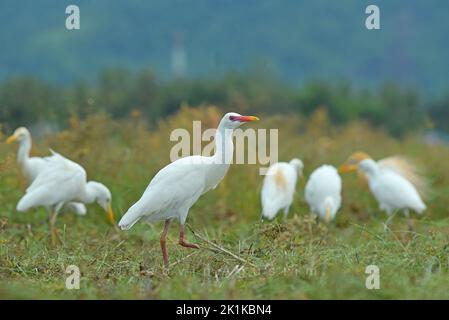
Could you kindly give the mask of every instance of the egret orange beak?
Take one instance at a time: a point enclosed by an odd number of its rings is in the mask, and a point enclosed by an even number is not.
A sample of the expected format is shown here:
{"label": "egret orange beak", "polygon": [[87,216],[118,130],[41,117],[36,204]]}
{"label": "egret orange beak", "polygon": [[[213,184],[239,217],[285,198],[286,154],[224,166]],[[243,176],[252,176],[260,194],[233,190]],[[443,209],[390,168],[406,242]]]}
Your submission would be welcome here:
{"label": "egret orange beak", "polygon": [[114,213],[113,212],[111,204],[108,204],[108,209],[107,207],[108,211],[107,209],[108,218],[109,222],[113,225],[115,225]]}
{"label": "egret orange beak", "polygon": [[329,207],[326,208],[325,216],[325,220],[326,224],[329,224],[331,219],[331,211]]}
{"label": "egret orange beak", "polygon": [[341,173],[346,173],[353,172],[358,170],[358,164],[349,164],[345,163],[339,167],[338,170]]}
{"label": "egret orange beak", "polygon": [[241,122],[245,122],[258,121],[259,119],[258,117],[252,116],[234,116],[232,119],[232,120]]}
{"label": "egret orange beak", "polygon": [[7,144],[10,144],[16,141],[17,139],[18,138],[14,135],[12,135],[8,137],[6,141]]}

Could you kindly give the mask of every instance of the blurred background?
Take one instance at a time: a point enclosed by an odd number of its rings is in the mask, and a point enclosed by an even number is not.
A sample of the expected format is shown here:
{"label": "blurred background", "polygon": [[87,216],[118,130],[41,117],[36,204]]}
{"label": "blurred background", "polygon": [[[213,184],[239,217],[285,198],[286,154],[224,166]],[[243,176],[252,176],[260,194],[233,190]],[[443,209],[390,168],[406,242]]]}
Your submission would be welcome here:
{"label": "blurred background", "polygon": [[[261,114],[288,113],[310,114],[320,108],[325,109],[333,124],[342,124],[361,118],[397,137],[419,129],[430,142],[445,142],[449,123],[449,44],[447,40],[449,3],[445,0],[422,1],[418,0],[372,1],[346,0],[339,1],[255,0],[240,1],[210,0],[159,0],[75,1],[81,12],[81,29],[69,31],[65,27],[65,8],[72,3],[50,0],[2,0],[0,4],[0,120],[4,130],[9,131],[20,125],[30,126],[35,136],[46,130],[57,130],[67,127],[70,116],[85,117],[93,113],[104,112],[115,118],[129,117],[135,111],[151,125],[162,117],[175,113],[184,102],[193,105],[214,104],[223,109]],[[365,25],[365,9],[370,3],[380,6],[381,30],[366,30]]]}

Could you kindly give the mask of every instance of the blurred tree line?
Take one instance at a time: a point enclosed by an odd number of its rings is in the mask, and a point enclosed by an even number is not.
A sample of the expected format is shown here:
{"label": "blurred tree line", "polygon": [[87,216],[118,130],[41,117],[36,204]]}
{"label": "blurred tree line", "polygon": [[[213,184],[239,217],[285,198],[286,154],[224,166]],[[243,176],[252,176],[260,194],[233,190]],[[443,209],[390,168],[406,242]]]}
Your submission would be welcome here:
{"label": "blurred tree line", "polygon": [[343,124],[349,121],[362,118],[377,126],[385,128],[393,135],[400,136],[410,131],[434,126],[439,129],[449,131],[449,97],[437,101],[424,103],[416,91],[393,84],[387,84],[375,89],[355,89],[348,83],[331,83],[315,81],[296,87],[284,83],[272,75],[252,73],[244,74],[231,74],[218,78],[181,79],[165,81],[156,78],[154,74],[148,70],[136,73],[121,69],[109,69],[100,74],[95,84],[80,82],[64,87],[52,85],[30,77],[17,77],[0,84],[0,121],[7,130],[11,130],[18,126],[29,126],[42,122],[61,128],[65,127],[70,116],[76,115],[82,118],[97,112],[106,112],[114,118],[128,117],[135,111],[151,123],[155,123],[161,118],[174,113],[179,109],[183,102],[191,105],[214,104],[220,106],[224,112],[230,110],[243,113],[271,114],[299,113],[308,115],[318,108],[326,108],[333,124]]}

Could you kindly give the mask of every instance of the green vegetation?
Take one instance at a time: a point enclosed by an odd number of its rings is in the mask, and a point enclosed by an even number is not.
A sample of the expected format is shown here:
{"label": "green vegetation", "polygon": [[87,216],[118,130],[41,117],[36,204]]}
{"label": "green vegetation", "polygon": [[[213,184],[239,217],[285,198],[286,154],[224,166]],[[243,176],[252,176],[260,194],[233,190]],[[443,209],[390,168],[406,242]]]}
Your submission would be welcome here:
{"label": "green vegetation", "polygon": [[431,101],[420,96],[419,92],[392,84],[386,84],[376,89],[356,89],[348,83],[333,83],[313,81],[298,87],[291,86],[277,79],[270,74],[261,71],[248,74],[229,74],[223,77],[209,79],[161,81],[150,70],[134,73],[121,69],[111,69],[101,72],[95,85],[81,82],[68,86],[57,86],[29,77],[16,77],[0,85],[0,120],[5,130],[10,131],[21,125],[30,126],[40,122],[58,129],[68,128],[67,118],[74,115],[84,118],[89,115],[103,111],[116,119],[128,118],[136,112],[153,126],[160,119],[175,113],[184,102],[191,105],[212,104],[220,106],[223,112],[231,110],[242,113],[254,113],[270,115],[274,113],[309,115],[319,108],[325,108],[328,112],[332,124],[344,124],[357,119],[364,119],[376,126],[386,129],[395,136],[400,136],[425,129],[434,128],[442,130],[449,130],[446,119],[449,102],[448,98]]}
{"label": "green vegetation", "polygon": [[[407,134],[399,140],[365,122],[351,121],[342,126],[331,125],[326,112],[320,109],[305,117],[294,114],[287,116],[265,116],[256,125],[262,128],[279,128],[280,160],[300,157],[304,160],[306,177],[317,166],[324,163],[341,164],[352,151],[364,150],[376,158],[397,154],[408,155],[424,167],[433,184],[433,192],[427,200],[428,208],[424,216],[415,219],[415,232],[408,232],[406,218],[396,215],[389,233],[382,230],[386,215],[380,212],[375,201],[366,188],[352,175],[344,176],[343,206],[332,226],[315,224],[303,199],[304,180],[299,181],[295,201],[288,220],[260,224],[259,192],[262,179],[256,165],[234,165],[218,188],[203,196],[189,213],[188,222],[197,233],[249,262],[242,270],[236,266],[243,264],[231,256],[215,250],[188,231],[187,238],[202,245],[201,250],[193,251],[177,246],[177,230],[173,226],[169,236],[168,249],[173,266],[168,274],[164,274],[159,244],[160,223],[149,225],[139,224],[127,232],[118,231],[108,225],[104,212],[92,204],[86,217],[64,214],[57,223],[64,244],[54,247],[50,245],[46,212],[42,209],[27,213],[16,213],[14,208],[24,189],[15,161],[16,147],[0,144],[0,298],[209,298],[277,298],[300,299],[355,298],[371,299],[414,298],[449,298],[449,197],[448,147],[423,145],[414,133]],[[49,146],[85,166],[90,178],[104,182],[112,191],[114,208],[119,217],[139,197],[154,174],[169,161],[169,133],[175,128],[191,129],[191,120],[203,120],[203,129],[216,126],[222,114],[218,108],[204,107],[184,109],[150,127],[135,113],[128,120],[115,120],[105,114],[92,115],[83,120],[73,115],[67,123],[67,129],[37,141],[34,154],[46,155]],[[80,290],[65,290],[64,269],[71,264],[79,265],[82,275]],[[365,267],[372,264],[379,265],[381,274],[381,290],[365,289]]]}

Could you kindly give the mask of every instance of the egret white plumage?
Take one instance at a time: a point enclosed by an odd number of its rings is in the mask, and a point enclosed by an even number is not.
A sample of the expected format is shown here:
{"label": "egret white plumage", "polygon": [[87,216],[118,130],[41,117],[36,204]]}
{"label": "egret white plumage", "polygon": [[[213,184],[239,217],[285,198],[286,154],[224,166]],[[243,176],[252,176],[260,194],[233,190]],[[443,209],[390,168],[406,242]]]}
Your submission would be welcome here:
{"label": "egret white plumage", "polygon": [[[429,192],[429,184],[427,180],[419,171],[415,164],[408,158],[401,156],[392,156],[376,161],[381,168],[390,170],[400,175],[413,184],[422,197],[426,197]],[[339,168],[340,173],[345,173],[357,171],[360,180],[367,182],[367,177],[359,167],[360,162],[367,159],[372,159],[369,155],[363,152],[354,152]]]}
{"label": "egret white plumage", "polygon": [[[27,181],[27,185],[29,185],[33,182],[40,172],[48,166],[49,162],[47,161],[47,157],[30,157],[30,152],[32,144],[32,140],[31,135],[28,129],[24,127],[18,127],[11,136],[7,138],[6,142],[10,144],[17,141],[19,144],[17,159],[21,169],[23,175]],[[80,215],[86,215],[86,208],[84,204],[72,202],[73,203],[68,203],[65,207],[65,209],[76,213]]]}
{"label": "egret white plumage", "polygon": [[412,222],[410,219],[409,210],[412,210],[421,215],[427,207],[422,200],[414,186],[409,181],[399,174],[393,171],[381,167],[381,166],[371,159],[367,159],[362,161],[359,166],[361,170],[367,174],[369,186],[371,191],[378,202],[381,210],[385,210],[389,217],[385,225],[387,227],[391,221],[393,214],[396,210],[402,210],[408,219],[409,229],[413,228]]}
{"label": "egret white plumage", "polygon": [[162,169],[156,174],[139,200],[132,206],[128,210],[119,222],[119,227],[123,230],[128,230],[141,219],[148,221],[165,220],[165,226],[160,238],[160,242],[165,267],[168,267],[168,256],[166,248],[166,237],[172,219],[178,219],[180,223],[179,239],[178,243],[182,246],[189,248],[199,248],[198,245],[189,243],[185,240],[185,233],[184,226],[189,210],[202,194],[216,187],[226,174],[232,161],[234,148],[232,138],[234,129],[247,122],[258,120],[255,116],[245,116],[235,113],[227,113],[221,120],[215,135],[215,154],[210,157],[196,155],[179,159],[171,163]]}
{"label": "egret white plumage", "polygon": [[323,165],[313,171],[308,180],[305,187],[305,199],[309,206],[312,213],[318,214],[318,216],[328,224],[333,221],[341,205],[341,194],[342,182],[340,177],[336,168],[330,165]]}
{"label": "egret white plumage", "polygon": [[52,151],[53,156],[45,158],[50,164],[44,167],[32,183],[27,189],[25,194],[20,200],[17,205],[17,211],[24,212],[34,207],[44,206],[51,209],[50,224],[52,239],[54,241],[56,234],[55,224],[57,216],[63,206],[68,203],[77,202],[88,204],[96,202],[108,213],[108,217],[111,223],[115,224],[111,203],[112,199],[111,193],[108,188],[99,182],[91,181],[87,182],[86,172],[82,166]]}
{"label": "egret white plumage", "polygon": [[261,193],[262,213],[262,217],[272,220],[280,210],[284,210],[284,218],[286,218],[290,207],[293,201],[296,185],[298,175],[302,176],[303,165],[302,161],[298,159],[292,159],[289,163],[283,162],[276,163],[270,166],[264,179]]}

